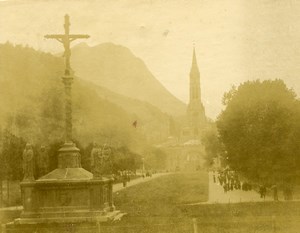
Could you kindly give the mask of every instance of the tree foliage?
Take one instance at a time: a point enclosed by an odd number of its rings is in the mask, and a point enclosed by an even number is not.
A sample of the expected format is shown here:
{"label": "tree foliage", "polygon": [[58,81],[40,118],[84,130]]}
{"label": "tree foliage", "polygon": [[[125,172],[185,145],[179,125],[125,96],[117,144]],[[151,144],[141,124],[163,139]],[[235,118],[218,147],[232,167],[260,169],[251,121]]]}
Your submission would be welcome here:
{"label": "tree foliage", "polygon": [[274,80],[260,81],[249,81],[242,84],[236,89],[234,88],[224,96],[225,109],[218,118],[217,125],[221,141],[224,145],[226,153],[224,156],[231,168],[239,172],[249,179],[259,182],[268,184],[292,181],[295,176],[299,175],[297,169],[300,165],[300,146],[299,142],[300,134],[300,105],[293,90],[287,88],[283,81],[279,80]]}
{"label": "tree foliage", "polygon": [[162,170],[166,168],[167,160],[167,156],[165,152],[162,149],[158,148],[149,148],[144,157],[145,167],[147,169],[155,169]]}
{"label": "tree foliage", "polygon": [[207,124],[207,128],[206,129],[203,133],[201,139],[205,149],[205,162],[208,167],[212,167],[214,164],[214,159],[224,154],[224,147],[221,141],[220,140],[218,131],[215,123],[211,122]]}

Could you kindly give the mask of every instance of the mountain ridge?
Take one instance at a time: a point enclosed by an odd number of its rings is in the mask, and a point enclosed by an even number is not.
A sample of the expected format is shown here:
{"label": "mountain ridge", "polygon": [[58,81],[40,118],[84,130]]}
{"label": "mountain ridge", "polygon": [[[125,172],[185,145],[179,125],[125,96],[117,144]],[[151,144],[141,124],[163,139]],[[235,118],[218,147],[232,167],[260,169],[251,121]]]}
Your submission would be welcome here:
{"label": "mountain ridge", "polygon": [[72,50],[71,64],[75,71],[77,76],[106,88],[116,93],[139,100],[148,102],[157,107],[162,111],[175,116],[181,115],[185,114],[186,105],[168,91],[155,77],[147,67],[143,60],[132,53],[127,47],[110,43],[104,43],[93,46],[90,46],[85,43],[80,43],[73,47]]}
{"label": "mountain ridge", "polygon": [[[63,59],[48,53],[41,52],[28,47],[6,43],[0,45],[0,129],[6,129],[30,142],[39,142],[44,143],[62,139],[64,130],[64,89],[61,79],[64,70]],[[140,147],[148,138],[152,144],[151,138],[157,140],[159,135],[167,135],[168,116],[155,107],[143,102],[126,98],[104,89],[79,78],[75,77],[73,87],[73,136],[84,144],[99,140],[101,141],[109,140],[119,144],[132,144],[132,148]],[[138,126],[136,129],[132,126],[133,120],[138,120]]]}

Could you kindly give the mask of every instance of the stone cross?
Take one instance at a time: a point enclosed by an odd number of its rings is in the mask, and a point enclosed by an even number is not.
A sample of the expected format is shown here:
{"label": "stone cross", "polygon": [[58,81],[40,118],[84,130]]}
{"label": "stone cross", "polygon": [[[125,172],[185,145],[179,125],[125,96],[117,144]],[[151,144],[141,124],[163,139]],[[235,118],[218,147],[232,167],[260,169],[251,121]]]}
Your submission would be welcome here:
{"label": "stone cross", "polygon": [[63,78],[63,82],[65,86],[66,106],[66,117],[65,121],[66,121],[65,141],[67,142],[71,142],[72,140],[72,102],[71,87],[73,79],[71,72],[70,60],[71,52],[70,46],[71,42],[77,39],[84,39],[89,38],[89,35],[77,34],[70,34],[70,25],[69,16],[65,14],[65,22],[64,24],[65,34],[57,34],[45,35],[45,38],[50,39],[55,39],[61,43],[62,43],[64,47],[65,67],[65,72]]}

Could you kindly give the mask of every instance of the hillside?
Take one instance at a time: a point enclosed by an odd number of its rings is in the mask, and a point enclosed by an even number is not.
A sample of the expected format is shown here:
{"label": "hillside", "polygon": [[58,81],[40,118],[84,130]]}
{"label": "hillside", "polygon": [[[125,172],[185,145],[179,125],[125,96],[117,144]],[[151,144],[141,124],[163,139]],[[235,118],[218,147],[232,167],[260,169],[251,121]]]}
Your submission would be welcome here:
{"label": "hillside", "polygon": [[[39,52],[27,47],[15,46],[8,43],[4,45],[0,45],[0,125],[2,130],[7,129],[29,141],[35,143],[48,143],[52,141],[59,140],[63,138],[64,116],[64,93],[61,78],[63,70],[63,60],[50,54]],[[145,144],[145,136],[151,136],[151,129],[157,127],[166,132],[166,128],[168,116],[149,104],[123,97],[103,88],[94,85],[78,78],[75,78],[73,88],[73,114],[74,138],[83,143],[88,143],[94,140],[104,143],[105,142],[114,143],[119,146],[126,145],[133,147],[139,146]],[[138,126],[143,126],[136,129],[131,124],[136,120],[138,121]]]}
{"label": "hillside", "polygon": [[128,48],[110,43],[106,43],[91,47],[90,47],[83,42],[72,49],[72,66],[76,71],[76,75],[84,79],[104,87],[116,93],[135,99],[147,102],[157,107],[162,111],[174,115],[181,115],[185,114],[186,106],[163,87],[161,83],[154,77],[142,60],[134,55]]}
{"label": "hillside", "polygon": [[91,83],[85,82],[85,86],[86,85],[97,93],[99,97],[103,99],[108,100],[112,103],[118,106],[126,112],[130,116],[131,122],[137,121],[137,129],[140,133],[144,134],[147,139],[151,142],[159,142],[163,140],[169,136],[169,127],[170,115],[164,113],[156,107],[146,102],[130,98],[113,92],[105,88]]}

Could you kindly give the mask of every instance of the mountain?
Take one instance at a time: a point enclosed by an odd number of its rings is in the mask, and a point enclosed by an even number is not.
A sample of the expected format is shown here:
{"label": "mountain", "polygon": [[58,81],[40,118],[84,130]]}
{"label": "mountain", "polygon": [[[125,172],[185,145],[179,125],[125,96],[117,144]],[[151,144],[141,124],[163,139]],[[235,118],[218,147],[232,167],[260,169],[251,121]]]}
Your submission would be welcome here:
{"label": "mountain", "polygon": [[[61,79],[64,70],[63,59],[49,54],[37,51],[31,48],[5,43],[7,44],[0,44],[0,131],[6,129],[32,143],[48,143],[62,139],[64,130],[64,88]],[[136,147],[145,145],[146,139],[150,140],[154,139],[158,140],[159,136],[167,135],[169,116],[150,104],[142,101],[131,99],[76,77],[75,76],[73,87],[73,118],[74,138],[85,144],[95,141],[101,143],[108,142],[120,146],[125,145],[135,149]],[[137,120],[138,123],[137,128],[133,128],[132,123]]]}
{"label": "mountain", "polygon": [[162,111],[176,116],[185,114],[186,105],[171,94],[153,75],[142,60],[134,55],[128,48],[110,43],[106,43],[91,47],[84,43],[82,43],[72,48],[72,53],[71,64],[77,76],[106,88],[116,93],[135,99],[147,102],[157,107]]}
{"label": "mountain", "polygon": [[172,118],[169,114],[164,113],[158,108],[146,102],[135,99],[118,94],[111,91],[106,88],[93,84],[93,83],[81,80],[81,84],[85,86],[90,90],[96,93],[102,99],[108,101],[112,104],[117,106],[125,112],[128,116],[130,120],[130,125],[136,121],[137,123],[137,131],[143,135],[150,143],[155,143],[160,142],[164,140],[169,136],[169,123]]}

